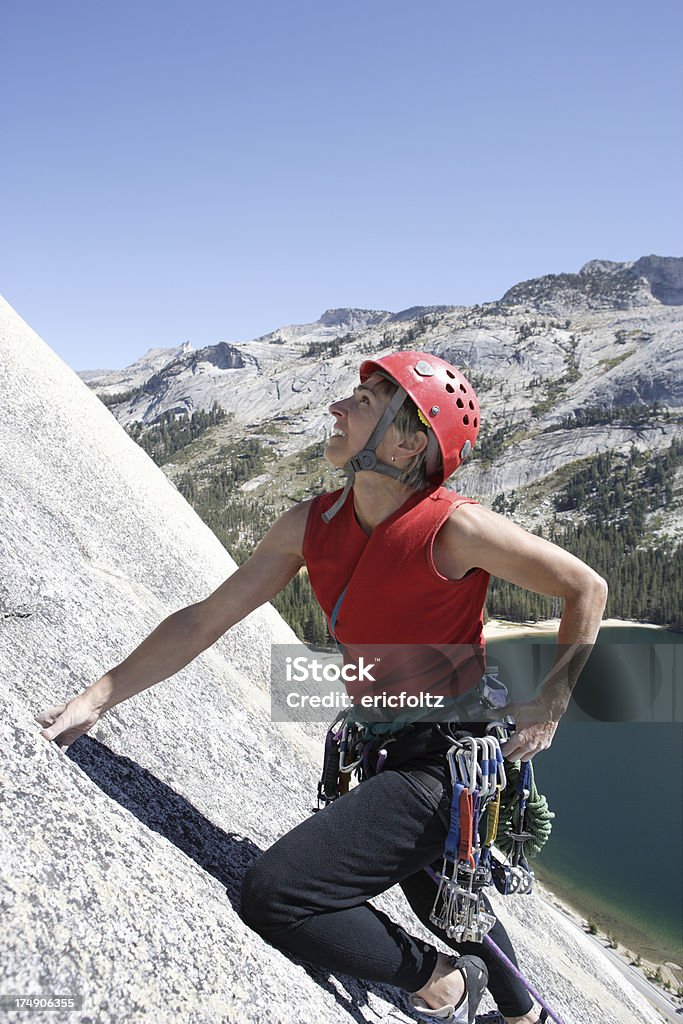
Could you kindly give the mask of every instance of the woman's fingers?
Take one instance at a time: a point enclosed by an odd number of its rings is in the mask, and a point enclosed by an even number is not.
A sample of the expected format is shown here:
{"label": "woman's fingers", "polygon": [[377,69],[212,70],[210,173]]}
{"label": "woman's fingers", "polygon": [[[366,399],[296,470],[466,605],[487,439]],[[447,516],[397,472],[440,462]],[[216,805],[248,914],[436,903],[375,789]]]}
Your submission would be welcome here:
{"label": "woman's fingers", "polygon": [[517,760],[528,761],[536,754],[550,747],[558,724],[554,722],[542,722],[520,726],[501,747],[501,751],[504,757],[512,761]]}
{"label": "woman's fingers", "polygon": [[67,713],[63,713],[52,719],[52,724],[48,723],[48,727],[41,731],[41,735],[48,741],[52,741],[63,732],[71,725],[71,716]]}
{"label": "woman's fingers", "polygon": [[49,708],[35,716],[35,720],[45,727],[52,725],[60,714],[65,710],[67,704],[62,704],[57,706]]}
{"label": "woman's fingers", "polygon": [[40,734],[48,741],[58,740],[59,749],[64,752],[68,747],[72,743],[96,724],[100,717],[100,711],[92,706],[89,699],[81,694],[67,704],[63,704],[49,708],[35,716],[35,720],[43,727]]}
{"label": "woman's fingers", "polygon": [[58,706],[50,708],[36,716],[36,720],[44,727],[39,734],[47,740],[51,741],[63,731],[69,725],[70,716],[64,713],[67,705],[63,704]]}
{"label": "woman's fingers", "polygon": [[47,709],[35,718],[44,727],[39,734],[49,741],[52,741],[64,733],[63,744],[59,746],[64,751],[76,736],[69,736],[67,732],[73,724],[73,715],[66,704]]}

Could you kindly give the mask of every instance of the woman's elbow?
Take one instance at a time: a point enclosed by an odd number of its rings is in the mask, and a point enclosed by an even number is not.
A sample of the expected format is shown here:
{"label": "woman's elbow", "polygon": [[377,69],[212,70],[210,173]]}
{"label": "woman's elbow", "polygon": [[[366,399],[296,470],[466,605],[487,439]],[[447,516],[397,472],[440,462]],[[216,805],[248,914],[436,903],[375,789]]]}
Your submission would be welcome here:
{"label": "woman's elbow", "polygon": [[603,607],[606,604],[609,592],[608,584],[605,578],[596,573],[595,572],[597,592],[602,601]]}
{"label": "woman's elbow", "polygon": [[607,580],[592,569],[588,569],[588,572],[583,582],[581,589],[583,596],[590,595],[596,606],[599,606],[603,611],[606,605],[609,591]]}
{"label": "woman's elbow", "polygon": [[608,585],[605,579],[585,564],[575,575],[563,594],[565,601],[575,602],[583,604],[589,599],[594,605],[599,605],[604,609],[608,595]]}

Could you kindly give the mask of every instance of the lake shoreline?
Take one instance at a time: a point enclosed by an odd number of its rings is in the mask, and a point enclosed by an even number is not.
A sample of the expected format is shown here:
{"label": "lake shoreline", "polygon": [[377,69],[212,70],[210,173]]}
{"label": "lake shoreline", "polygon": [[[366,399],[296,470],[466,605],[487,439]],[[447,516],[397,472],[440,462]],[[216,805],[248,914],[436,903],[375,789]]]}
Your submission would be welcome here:
{"label": "lake shoreline", "polygon": [[[624,968],[638,971],[644,979],[657,986],[665,997],[676,1000],[675,1005],[679,1005],[680,999],[676,999],[678,992],[683,991],[683,966],[664,953],[655,957],[643,955],[643,950],[648,948],[636,943],[628,944],[619,940],[615,935],[603,931],[598,927],[594,932],[595,924],[563,894],[558,896],[553,880],[548,879],[544,881],[536,880],[536,892],[542,899],[572,921],[574,925],[615,956],[623,964]],[[665,987],[664,982],[668,982],[669,988]]]}
{"label": "lake shoreline", "polygon": [[[677,991],[683,991],[683,953],[678,942],[655,928],[648,934],[636,929],[625,919],[620,906],[605,901],[605,906],[595,906],[589,894],[583,901],[572,880],[564,875],[561,868],[545,869],[539,865],[538,893],[543,899],[568,918],[579,928],[621,961],[625,970],[637,971],[642,977],[654,984],[669,998]],[[557,636],[560,620],[556,618],[539,622],[514,622],[496,619],[489,620],[484,627],[485,640],[550,639]],[[601,621],[600,629],[634,629],[652,631],[652,643],[657,642],[656,633],[680,635],[679,631],[661,625],[612,618]],[[667,991],[659,978],[669,983],[670,987]]]}
{"label": "lake shoreline", "polygon": [[632,960],[640,956],[644,963],[658,965],[673,961],[680,963],[683,959],[683,944],[667,931],[666,926],[659,928],[656,924],[648,930],[644,930],[641,923],[630,917],[621,904],[606,897],[596,900],[592,892],[583,893],[574,880],[566,876],[561,868],[548,866],[539,862],[534,867],[539,888],[566,912],[582,923],[585,931],[591,926],[596,929],[595,934],[608,942],[613,939],[630,954]]}
{"label": "lake shoreline", "polygon": [[[490,619],[484,626],[484,637],[488,640],[526,636],[547,636],[557,634],[561,620],[558,618],[536,622],[517,622],[495,619]],[[614,618],[601,621],[600,629],[617,627],[626,628],[630,627],[677,633],[677,631],[664,626]]]}

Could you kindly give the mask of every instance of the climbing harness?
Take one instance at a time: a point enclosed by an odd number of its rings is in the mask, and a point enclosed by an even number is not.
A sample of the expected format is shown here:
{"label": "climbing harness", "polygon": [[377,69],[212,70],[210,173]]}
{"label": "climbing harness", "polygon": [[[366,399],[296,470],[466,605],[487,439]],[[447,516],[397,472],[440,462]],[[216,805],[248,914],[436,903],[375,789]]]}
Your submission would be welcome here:
{"label": "climbing harness", "polygon": [[[351,776],[354,772],[359,781],[381,771],[388,755],[387,746],[415,724],[399,717],[391,722],[363,723],[354,719],[352,707],[341,711],[328,730],[324,746],[323,768],[318,787],[318,810],[348,791]],[[450,710],[456,709],[461,721],[477,720],[483,712],[498,710],[505,701],[506,688],[497,677],[497,667],[490,668],[474,690],[450,702]],[[334,639],[337,615],[347,588],[344,589],[333,611],[330,622],[330,628]],[[449,741],[460,734],[447,731],[443,723],[433,723]],[[343,653],[343,646],[337,641],[338,646]]]}

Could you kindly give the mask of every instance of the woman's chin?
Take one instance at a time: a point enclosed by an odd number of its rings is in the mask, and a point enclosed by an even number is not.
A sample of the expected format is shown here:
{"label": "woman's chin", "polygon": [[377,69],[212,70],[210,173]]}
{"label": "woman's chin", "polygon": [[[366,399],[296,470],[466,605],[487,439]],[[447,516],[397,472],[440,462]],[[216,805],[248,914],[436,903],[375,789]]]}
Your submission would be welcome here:
{"label": "woman's chin", "polygon": [[323,456],[328,463],[335,469],[341,469],[345,465],[345,461],[339,458],[334,456],[334,454],[328,454],[327,451],[323,451]]}
{"label": "woman's chin", "polygon": [[345,465],[346,461],[345,457],[335,450],[339,446],[335,437],[330,437],[327,441],[323,452],[323,456],[327,462],[335,468],[341,468]]}

